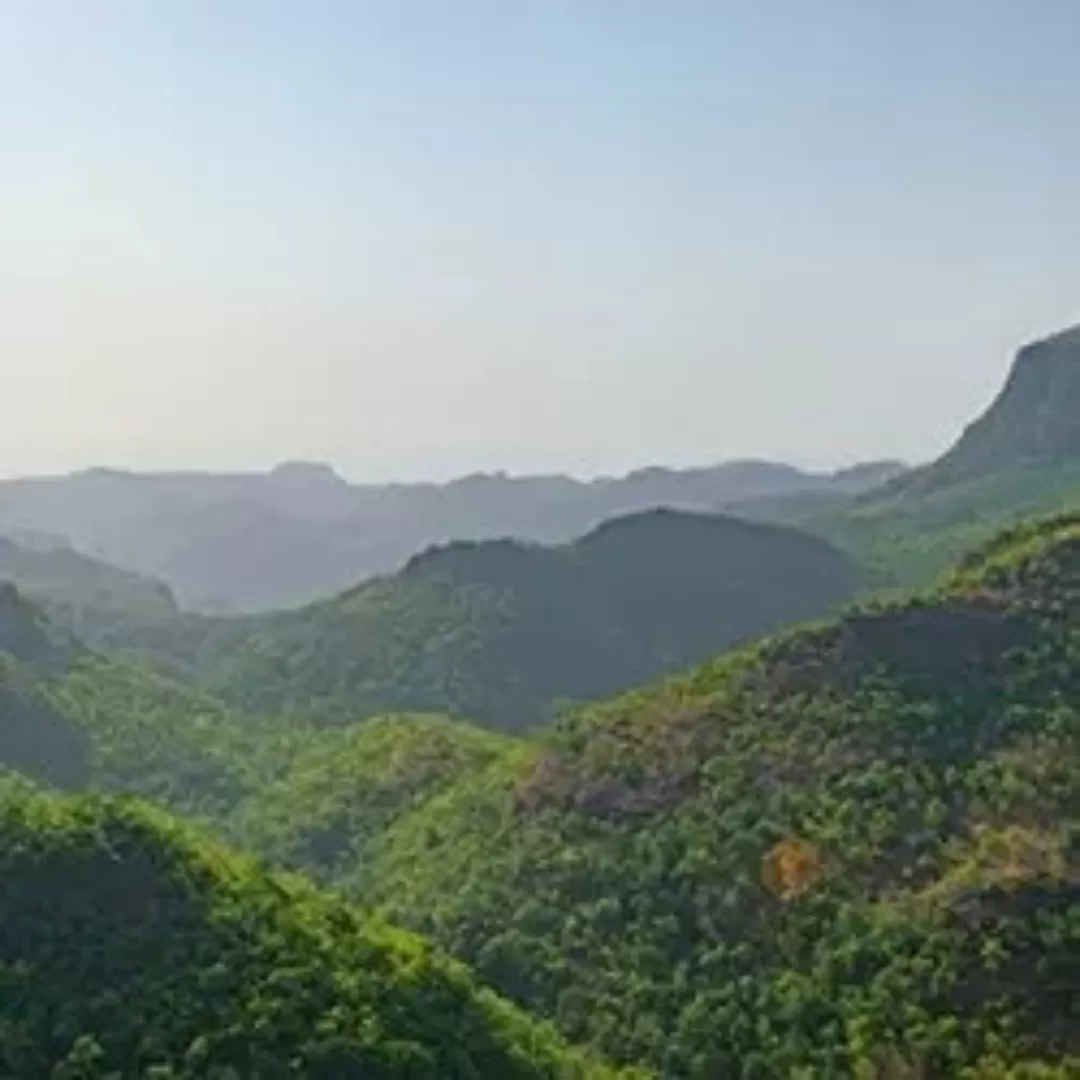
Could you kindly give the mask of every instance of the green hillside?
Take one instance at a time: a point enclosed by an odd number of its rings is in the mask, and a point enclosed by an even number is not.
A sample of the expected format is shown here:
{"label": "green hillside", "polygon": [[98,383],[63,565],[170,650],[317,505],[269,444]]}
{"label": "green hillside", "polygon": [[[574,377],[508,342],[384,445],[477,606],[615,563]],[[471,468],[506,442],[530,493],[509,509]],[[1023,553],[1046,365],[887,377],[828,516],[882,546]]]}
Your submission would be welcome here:
{"label": "green hillside", "polygon": [[298,716],[247,714],[226,706],[204,692],[131,661],[92,651],[49,622],[41,610],[9,585],[0,585],[0,768],[44,786],[73,792],[90,791],[137,794],[206,824],[287,864],[339,848],[343,867],[359,861],[367,843],[374,843],[399,815],[418,806],[464,776],[476,773],[523,745],[472,724],[434,715],[386,715],[350,725],[314,725]]}
{"label": "green hillside", "polygon": [[309,726],[297,721],[246,716],[227,708],[204,693],[160,675],[145,666],[90,651],[65,631],[57,629],[36,606],[6,584],[0,586],[0,768],[15,770],[43,784],[69,790],[90,789],[139,793],[188,814],[219,821],[251,790],[268,781],[310,736]]}
{"label": "green hillside", "polygon": [[859,581],[850,560],[820,540],[791,530],[714,516],[658,511],[608,523],[573,545],[547,548],[506,541],[452,544],[416,557],[398,575],[370,582],[332,600],[292,612],[244,620],[191,621],[139,636],[131,643],[200,680],[210,691],[256,712],[287,708],[339,722],[392,711],[445,711],[503,729],[521,729],[548,719],[561,701],[603,697],[683,667],[790,622],[827,614],[854,593]]}
{"label": "green hillside", "polygon": [[0,1073],[23,1080],[87,1080],[100,1077],[205,1078],[292,1077],[365,1080],[599,1078],[614,1074],[567,1051],[555,1037],[477,985],[463,968],[437,955],[425,942],[366,919],[297,880],[273,877],[204,841],[154,810],[126,801],[83,799],[63,801],[5,790],[0,804]]}
{"label": "green hillside", "polygon": [[917,585],[929,582],[969,549],[988,539],[1002,528],[1033,515],[1043,515],[1080,506],[1080,461],[1046,465],[1021,465],[983,476],[962,479],[943,487],[919,491],[888,489],[872,498],[851,501],[820,514],[795,518],[800,527],[817,533],[863,562],[877,585]]}
{"label": "green hillside", "polygon": [[[334,843],[323,867],[406,924],[422,930],[471,964],[500,991],[555,1021],[571,1041],[590,1042],[614,1060],[647,1062],[665,1077],[1002,1076],[1023,1060],[1043,1061],[1049,1071],[1013,1075],[1075,1076],[1080,1054],[1080,635],[1080,514],[1018,529],[966,562],[937,589],[901,603],[870,607],[772,639],[661,685],[573,714],[536,742],[509,746],[404,808],[395,798],[388,824],[359,799],[352,820],[382,831],[352,865]],[[317,836],[315,783],[295,780],[306,836]],[[328,825],[340,821],[341,787],[327,782]],[[288,777],[269,802],[290,802]],[[300,858],[317,864],[324,858],[316,846]]]}
{"label": "green hillside", "polygon": [[[563,715],[555,726],[519,740],[432,715],[395,715],[346,726],[243,714],[140,665],[88,651],[11,588],[0,591],[0,765],[51,786],[137,792],[201,820],[280,864],[311,871],[466,961],[484,982],[611,1061],[645,1065],[664,1077],[1074,1077],[1080,1061],[1080,513],[1018,526],[966,559],[936,589],[902,601],[864,606],[720,658],[660,685]],[[444,1053],[473,1051],[420,1025],[460,1007],[426,988],[412,1004],[383,983],[361,980],[373,941],[398,942],[394,932],[354,921],[343,944],[333,902],[237,863],[193,918],[173,892],[152,906],[188,929],[164,928],[193,954],[189,964],[136,923],[136,942],[87,950],[88,993],[75,995],[61,960],[112,936],[97,920],[131,884],[109,885],[99,863],[154,836],[186,866],[234,865],[156,814],[124,802],[41,800],[8,778],[0,786],[8,837],[0,835],[0,897],[4,897],[0,982],[36,978],[30,1006],[0,1023],[10,1075],[36,1077],[74,1053],[58,1076],[108,1075],[107,1063],[135,1051],[194,1078],[219,1060],[243,1076],[589,1076],[546,1034],[494,1003],[542,1064],[516,1074],[491,1055],[448,1066]],[[16,887],[41,835],[48,853],[104,835],[106,854]],[[489,545],[458,545],[418,560],[402,576],[456,564],[455,589],[478,556],[493,577]],[[252,1072],[248,1054],[278,1054],[294,1072]],[[286,913],[298,908],[324,928],[306,937]],[[220,964],[248,974],[215,997]],[[379,1073],[398,1051],[424,1064]],[[286,891],[265,938],[257,920]],[[521,549],[499,544],[512,580]],[[150,861],[175,883],[172,855]],[[416,945],[438,970],[458,971]],[[213,1020],[227,999],[228,1026]],[[634,578],[627,557],[616,576]]]}
{"label": "green hillside", "polygon": [[396,827],[428,808],[463,779],[475,779],[530,750],[524,743],[470,724],[432,715],[379,717],[343,728],[328,728],[311,735],[287,767],[270,783],[256,790],[238,806],[227,825],[234,839],[281,864],[299,866],[358,895],[374,884],[368,877],[385,845],[392,844]]}

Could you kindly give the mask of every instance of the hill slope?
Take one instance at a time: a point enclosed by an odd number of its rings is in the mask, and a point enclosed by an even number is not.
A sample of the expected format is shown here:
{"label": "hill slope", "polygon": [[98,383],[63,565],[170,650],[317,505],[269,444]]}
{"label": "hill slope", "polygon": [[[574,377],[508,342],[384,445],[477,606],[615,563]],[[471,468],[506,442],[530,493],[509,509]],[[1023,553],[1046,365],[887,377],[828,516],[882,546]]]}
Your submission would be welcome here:
{"label": "hill slope", "polygon": [[324,881],[348,888],[356,896],[368,887],[368,876],[385,846],[393,841],[395,828],[429,806],[464,779],[477,777],[530,750],[524,743],[468,724],[433,715],[380,717],[343,728],[330,728],[312,733],[271,782],[255,787],[223,823],[232,839],[247,849],[256,850],[279,865],[302,867]]}
{"label": "hill slope", "polygon": [[[471,962],[487,982],[618,1061],[648,1063],[665,1077],[828,1075],[923,1075],[1000,1077],[1016,1062],[1042,1060],[1062,1078],[1076,1074],[1080,919],[1080,514],[1016,529],[969,559],[938,589],[906,602],[865,608],[766,642],[657,687],[580,711],[530,741],[514,740],[435,718],[395,716],[341,731],[245,718],[149,672],[95,655],[54,632],[12,589],[0,596],[0,762],[53,783],[138,790],[208,819],[282,862],[312,869]],[[121,1053],[127,1012],[149,1031],[160,1021],[104,993],[74,997],[62,971],[19,955],[40,977],[33,995],[46,1009],[19,1015],[5,1054],[45,1046],[51,1061],[73,1054]],[[295,1036],[304,1076],[322,1052],[307,1012],[330,998],[308,963],[308,939],[289,929],[298,951],[272,964],[290,972],[288,1001],[270,1005],[280,980],[258,962],[227,954],[263,991],[229,1007],[243,1029],[264,1006]],[[0,979],[26,976],[3,963],[9,948],[38,948],[33,926],[69,925],[99,940],[108,899],[86,894],[93,916],[71,906],[103,875],[98,852],[69,879],[48,877],[4,913],[15,944],[0,947]],[[122,852],[129,841],[105,821],[127,804],[75,803],[77,847],[92,833]],[[177,1042],[189,1047],[187,973],[164,951],[177,980],[148,965],[145,974],[180,996]],[[453,1075],[419,1026],[410,1028],[429,1071],[386,1075]],[[68,812],[21,796],[17,822],[60,821]],[[38,848],[32,835],[0,836],[0,859],[18,860]],[[353,946],[317,936],[319,973],[333,954],[354,970]],[[85,1007],[57,1037],[44,1035],[45,1014],[64,1015],[60,1000]],[[13,862],[0,869],[0,898],[21,876]],[[33,1077],[39,1061],[14,1056],[8,1071]],[[396,1023],[412,1007],[381,986]],[[81,954],[80,937],[64,937],[58,958]],[[204,1076],[200,1042],[184,1074]],[[225,904],[250,929],[255,909]],[[345,1036],[346,1054],[375,1052]],[[218,979],[200,968],[199,995]],[[222,1053],[244,1053],[233,1031]],[[155,988],[145,1006],[165,1015]],[[467,564],[475,548],[450,549]],[[114,891],[136,897],[126,878]]]}
{"label": "hill slope", "polygon": [[[967,549],[1010,522],[1080,504],[1080,326],[1026,346],[1018,352],[1004,388],[983,415],[970,424],[952,448],[937,461],[894,478],[882,488],[822,510],[799,502],[772,501],[762,516],[797,523],[822,536],[876,568],[883,583],[924,584]],[[743,508],[749,517],[757,516],[753,504]]]}
{"label": "hill slope", "polygon": [[666,1077],[932,1075],[1004,1076],[1007,1063],[1043,1059],[1064,1079],[1080,1065],[1080,776],[1080,514],[1016,530],[966,562],[936,590],[905,602],[865,609],[766,642],[660,686],[566,717],[547,738],[503,754],[401,813],[352,878],[365,897],[473,963],[488,981],[619,1060],[645,1060]]}
{"label": "hill slope", "polygon": [[0,581],[8,581],[46,608],[55,619],[78,633],[88,630],[104,634],[117,623],[136,624],[170,618],[178,612],[174,600],[163,584],[78,553],[64,546],[28,547],[0,535]]}
{"label": "hill slope", "polygon": [[135,643],[193,673],[212,691],[256,711],[285,707],[342,721],[389,711],[447,711],[511,730],[545,720],[560,700],[600,697],[687,665],[788,622],[825,614],[853,594],[858,581],[850,561],[823,542],[791,530],[711,516],[658,511],[608,523],[573,545],[560,548],[529,547],[512,541],[454,544],[417,556],[400,574],[363,585],[335,599],[292,612],[243,620],[191,623],[174,636],[142,637]]}
{"label": "hill slope", "polygon": [[6,583],[0,585],[0,767],[15,770],[38,782],[69,790],[95,789],[136,792],[186,813],[220,820],[248,791],[273,774],[311,736],[309,727],[300,722],[247,716],[229,709],[209,696],[137,664],[92,651],[49,621],[41,610]]}
{"label": "hill slope", "polygon": [[191,835],[160,814],[126,801],[57,801],[8,789],[0,797],[0,1071],[29,1080],[63,1077],[300,1077],[330,1080],[441,1080],[495,1076],[509,1080],[604,1077],[613,1074],[572,1055],[553,1036],[474,984],[464,969],[440,957],[421,941],[359,918],[351,909],[296,881],[274,878]]}

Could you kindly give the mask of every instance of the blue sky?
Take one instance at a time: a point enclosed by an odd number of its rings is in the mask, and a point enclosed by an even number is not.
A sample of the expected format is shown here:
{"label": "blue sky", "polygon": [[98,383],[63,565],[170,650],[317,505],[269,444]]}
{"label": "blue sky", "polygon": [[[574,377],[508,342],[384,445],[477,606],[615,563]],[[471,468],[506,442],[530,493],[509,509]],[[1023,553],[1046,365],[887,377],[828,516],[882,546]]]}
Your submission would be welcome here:
{"label": "blue sky", "polygon": [[740,456],[776,457],[820,467],[876,456],[930,457],[995,393],[1016,346],[1080,318],[1080,6],[1073,0],[517,0],[152,0],[5,0],[0,6],[0,343],[7,408],[0,434],[2,472],[53,471],[85,465],[259,467],[293,456],[328,459],[354,478],[442,476],[476,469],[614,471],[650,462],[699,463]]}

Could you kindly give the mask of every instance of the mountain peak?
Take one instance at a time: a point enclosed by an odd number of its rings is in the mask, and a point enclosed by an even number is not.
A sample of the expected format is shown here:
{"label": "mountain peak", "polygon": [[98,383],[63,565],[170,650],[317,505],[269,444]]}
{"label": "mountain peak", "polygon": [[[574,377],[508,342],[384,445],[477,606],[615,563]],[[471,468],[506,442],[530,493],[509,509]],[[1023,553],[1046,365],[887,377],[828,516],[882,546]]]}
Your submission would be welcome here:
{"label": "mountain peak", "polygon": [[272,469],[270,476],[277,482],[306,486],[322,485],[328,487],[338,487],[347,486],[345,481],[332,466],[324,462],[304,461],[294,460],[281,462]]}
{"label": "mountain peak", "polygon": [[1020,350],[1020,354],[1035,350],[1044,350],[1050,348],[1059,349],[1063,348],[1075,350],[1080,348],[1080,322],[1048,336],[1028,344]]}
{"label": "mountain peak", "polygon": [[1058,465],[1073,461],[1080,462],[1080,324],[1022,347],[1016,355],[1004,387],[987,410],[966,428],[954,446],[938,461],[900,481],[903,488],[925,490],[1007,469],[1035,465]]}

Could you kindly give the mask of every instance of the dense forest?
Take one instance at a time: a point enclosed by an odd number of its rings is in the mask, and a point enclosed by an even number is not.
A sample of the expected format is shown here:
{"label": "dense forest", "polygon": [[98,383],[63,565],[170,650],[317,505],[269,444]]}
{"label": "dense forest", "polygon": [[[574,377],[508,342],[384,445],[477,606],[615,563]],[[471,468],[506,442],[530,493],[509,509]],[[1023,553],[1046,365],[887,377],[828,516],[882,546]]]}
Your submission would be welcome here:
{"label": "dense forest", "polygon": [[[332,728],[241,714],[144,668],[87,651],[9,589],[6,593],[3,762],[54,786],[141,791],[285,866],[309,871],[395,923],[415,929],[474,967],[480,979],[605,1057],[668,1077],[930,1075],[1004,1076],[1035,1061],[1062,1078],[1074,1069],[1080,918],[1080,712],[1080,516],[1069,515],[1015,529],[968,558],[938,588],[900,602],[863,604],[836,620],[781,634],[657,686],[574,712],[525,741],[433,716],[397,716]],[[88,1019],[80,1047],[111,1053]],[[52,735],[27,758],[26,732]],[[76,816],[121,804],[72,803]],[[70,811],[46,800],[46,816]]]}
{"label": "dense forest", "polygon": [[[446,771],[434,776],[417,756],[407,808],[390,807],[366,779],[377,760],[393,760],[387,733],[344,749],[338,771],[305,763],[267,792],[265,808],[246,807],[246,820],[264,824],[266,850],[312,867],[469,960],[491,984],[619,1060],[650,1063],[662,1077],[853,1076],[904,1064],[914,1075],[958,1075],[1039,1058],[1071,1076],[1080,1042],[1080,677],[1080,516],[1017,530],[966,561],[941,587],[902,603],[855,608],[841,619],[779,636],[656,687],[576,713],[531,745],[471,747],[464,739]],[[302,831],[282,828],[283,806],[301,806]],[[448,734],[428,731],[398,738],[435,743]]]}
{"label": "dense forest", "polygon": [[108,1077],[197,1078],[301,1077],[379,1080],[501,1077],[507,1080],[600,1080],[614,1073],[567,1050],[549,1029],[525,1018],[424,942],[373,920],[293,879],[268,875],[252,862],[225,852],[156,811],[130,801],[51,798],[7,781],[0,804],[0,1071],[21,1080],[89,1080]]}

